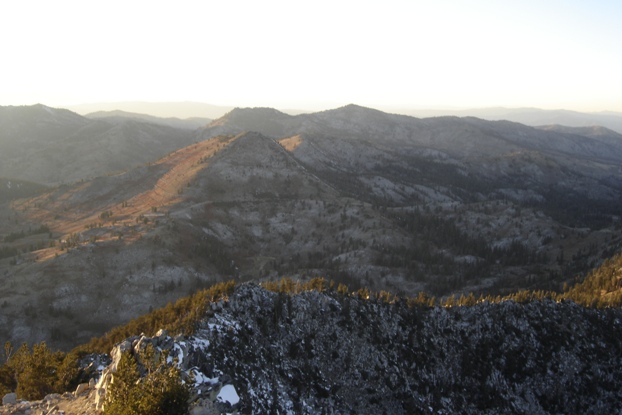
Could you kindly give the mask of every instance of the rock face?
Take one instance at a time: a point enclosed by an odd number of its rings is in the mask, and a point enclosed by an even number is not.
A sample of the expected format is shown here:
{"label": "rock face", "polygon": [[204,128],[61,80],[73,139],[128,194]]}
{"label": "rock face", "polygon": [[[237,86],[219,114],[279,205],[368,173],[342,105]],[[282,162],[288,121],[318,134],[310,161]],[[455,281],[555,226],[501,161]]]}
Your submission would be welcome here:
{"label": "rock face", "polygon": [[115,346],[111,352],[112,362],[102,373],[95,387],[95,406],[97,410],[103,410],[105,403],[107,389],[113,381],[114,376],[123,353],[130,352],[140,360],[139,352],[144,350],[149,345],[159,352],[166,351],[168,355],[167,361],[171,364],[177,364],[182,371],[184,382],[191,384],[191,407],[193,415],[230,412],[238,407],[239,399],[235,387],[230,383],[232,378],[215,369],[210,362],[209,340],[205,337],[175,338],[170,337],[166,331],[161,330],[154,337],[136,336],[128,339]]}
{"label": "rock face", "polygon": [[[269,292],[255,285],[243,285],[225,302],[215,304],[194,337],[173,339],[162,332],[152,338],[134,337],[118,345],[112,353],[116,360],[121,349],[132,347],[135,351],[148,344],[169,350],[184,371],[194,377],[192,414],[229,412],[236,408],[241,413],[281,413],[314,414],[322,413],[395,414],[431,413],[438,414],[500,414],[617,413],[622,404],[622,341],[622,309],[599,310],[585,309],[573,303],[538,302],[519,304],[513,302],[449,308],[408,307],[400,302],[391,304],[332,293],[305,292],[293,296]],[[114,361],[99,380],[98,388],[105,389]]]}

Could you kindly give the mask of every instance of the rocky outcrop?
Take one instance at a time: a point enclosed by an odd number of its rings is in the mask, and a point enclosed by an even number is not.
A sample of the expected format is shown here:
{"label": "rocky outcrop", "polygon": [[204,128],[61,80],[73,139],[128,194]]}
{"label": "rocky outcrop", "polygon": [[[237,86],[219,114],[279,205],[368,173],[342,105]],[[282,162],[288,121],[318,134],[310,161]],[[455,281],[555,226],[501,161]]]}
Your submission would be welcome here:
{"label": "rocky outcrop", "polygon": [[230,412],[236,408],[239,400],[235,387],[231,383],[231,378],[220,371],[214,369],[214,363],[210,360],[209,341],[206,337],[187,337],[178,336],[174,338],[168,335],[167,331],[161,330],[153,337],[148,337],[143,335],[130,338],[116,345],[111,352],[112,362],[104,370],[95,387],[94,405],[99,410],[103,410],[105,403],[107,389],[113,381],[114,374],[117,370],[122,354],[128,352],[132,353],[140,363],[141,353],[150,345],[158,353],[166,352],[168,364],[175,364],[181,369],[184,382],[191,386],[191,396],[190,403],[192,415]]}

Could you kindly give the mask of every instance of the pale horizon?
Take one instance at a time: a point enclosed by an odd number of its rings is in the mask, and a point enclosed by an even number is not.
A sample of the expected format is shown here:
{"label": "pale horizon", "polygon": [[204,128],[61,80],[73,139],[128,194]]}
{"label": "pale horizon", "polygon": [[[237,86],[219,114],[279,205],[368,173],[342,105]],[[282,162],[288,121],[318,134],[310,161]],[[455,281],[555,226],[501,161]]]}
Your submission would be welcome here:
{"label": "pale horizon", "polygon": [[[295,114],[300,113],[310,113],[331,110],[350,105],[356,105],[389,113],[406,114],[419,112],[442,113],[452,113],[494,110],[531,110],[576,112],[586,114],[594,114],[611,113],[622,116],[622,111],[601,110],[593,111],[585,111],[562,108],[543,108],[532,106],[520,106],[515,107],[505,106],[472,107],[428,106],[396,106],[388,105],[382,106],[364,105],[354,102],[335,103],[327,106],[311,105],[304,107],[282,107],[263,105],[222,105],[218,103],[191,101],[117,101],[115,102],[88,102],[69,105],[61,105],[56,108],[68,109],[82,115],[97,111],[110,111],[117,110],[140,113],[138,107],[164,105],[170,106],[170,111],[150,111],[143,110],[144,114],[162,117],[166,116],[184,118],[176,113],[182,114],[184,109],[176,110],[177,106],[189,105],[206,106],[228,108],[273,108],[282,112]],[[33,105],[40,104],[55,107],[42,102],[24,105]],[[130,110],[133,106],[137,106],[136,111]],[[98,108],[90,111],[89,107]]]}
{"label": "pale horizon", "polygon": [[332,109],[352,103],[382,110],[460,110],[497,107],[559,109],[583,112],[622,112],[622,53],[618,44],[622,36],[622,3],[614,1],[532,1],[514,2],[449,0],[442,2],[423,1],[351,2],[230,2],[188,1],[176,3],[135,1],[129,2],[111,1],[99,4],[65,0],[46,2],[35,0],[2,4],[0,11],[8,17],[0,28],[0,34],[6,39],[0,76],[0,105],[30,105],[38,103],[63,108],[92,103],[151,102],[194,102],[233,107],[267,107],[306,111]]}

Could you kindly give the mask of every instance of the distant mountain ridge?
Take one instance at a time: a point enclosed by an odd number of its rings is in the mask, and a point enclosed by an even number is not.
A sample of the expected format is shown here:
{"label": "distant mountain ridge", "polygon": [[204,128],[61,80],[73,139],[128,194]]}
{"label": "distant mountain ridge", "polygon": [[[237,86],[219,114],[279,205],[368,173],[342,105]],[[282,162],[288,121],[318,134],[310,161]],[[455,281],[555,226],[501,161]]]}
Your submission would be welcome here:
{"label": "distant mountain ridge", "polygon": [[517,122],[532,126],[540,126],[557,124],[572,127],[581,127],[602,126],[610,129],[622,134],[622,113],[616,112],[597,112],[589,113],[566,110],[547,110],[535,108],[498,108],[492,108],[453,110],[405,110],[404,112],[414,116],[423,117],[431,117],[452,115],[461,117],[472,116],[488,120],[505,120]]}
{"label": "distant mountain ridge", "polygon": [[341,138],[355,136],[369,139],[383,137],[376,145],[385,144],[436,148],[461,159],[484,154],[491,155],[516,149],[559,152],[567,152],[577,156],[611,157],[617,161],[622,160],[622,141],[610,140],[604,146],[602,140],[596,140],[593,135],[582,135],[577,129],[569,132],[555,129],[554,134],[546,134],[550,129],[539,130],[516,123],[505,121],[490,122],[475,118],[439,117],[420,119],[408,116],[391,114],[355,105],[348,106],[316,113],[291,116],[273,109],[261,108],[236,108],[204,128],[200,136],[204,138],[220,134],[237,134],[244,131],[256,131],[269,136],[280,138],[296,134],[322,135],[326,136],[337,135]]}
{"label": "distant mountain ridge", "polygon": [[173,117],[182,119],[193,118],[206,118],[215,119],[234,108],[230,106],[223,106],[204,103],[186,101],[182,102],[145,102],[138,101],[134,102],[121,102],[91,103],[67,106],[68,109],[81,114],[87,114],[99,111],[113,111],[118,110],[133,113],[147,114],[155,117],[168,118]]}
{"label": "distant mountain ridge", "polygon": [[616,145],[622,141],[622,134],[601,126],[577,127],[570,127],[557,124],[553,125],[538,126],[539,129],[577,135],[592,138],[610,145]]}
{"label": "distant mountain ridge", "polygon": [[[488,120],[508,120],[532,126],[539,126],[557,124],[573,127],[602,126],[622,134],[622,113],[610,111],[594,112],[584,112],[560,109],[556,110],[548,110],[536,108],[508,108],[500,107],[461,109],[413,109],[392,107],[380,110],[389,113],[393,113],[424,118],[444,116],[451,116],[466,117],[471,116]],[[194,117],[217,119],[233,109],[233,106],[222,106],[203,103],[187,102],[154,103],[150,102],[119,102],[117,103],[96,103],[70,106],[66,108],[82,114],[92,113],[98,111],[107,111],[120,110],[128,112],[141,113],[164,118],[175,117],[184,119]],[[317,113],[318,111],[284,109],[283,112],[289,114],[306,114]]]}
{"label": "distant mountain ridge", "polygon": [[103,119],[121,122],[130,119],[144,121],[155,124],[164,125],[175,128],[189,129],[193,130],[205,126],[211,122],[211,118],[204,118],[196,117],[184,119],[173,117],[164,118],[143,114],[127,112],[118,110],[112,111],[102,111],[86,114],[85,117],[92,119]]}
{"label": "distant mountain ridge", "polygon": [[90,119],[64,109],[55,109],[39,104],[34,106],[12,107],[0,107],[0,176],[32,181],[48,185],[56,185],[99,176],[133,167],[156,160],[169,152],[190,144],[195,141],[192,131],[130,118],[114,121],[102,119]]}

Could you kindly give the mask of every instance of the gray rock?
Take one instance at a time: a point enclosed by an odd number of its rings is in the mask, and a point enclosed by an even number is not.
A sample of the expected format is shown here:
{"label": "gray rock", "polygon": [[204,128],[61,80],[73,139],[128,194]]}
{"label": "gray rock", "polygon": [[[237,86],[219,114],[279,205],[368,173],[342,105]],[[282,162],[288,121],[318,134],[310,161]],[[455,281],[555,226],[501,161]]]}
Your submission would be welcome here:
{"label": "gray rock", "polygon": [[17,400],[17,397],[15,393],[8,393],[10,394],[6,394],[2,399],[2,404],[5,405],[12,405],[16,404]]}
{"label": "gray rock", "polygon": [[61,395],[57,393],[47,394],[43,399],[43,401],[48,401],[59,400],[61,397]]}
{"label": "gray rock", "polygon": [[203,399],[197,402],[197,404],[190,409],[190,415],[215,415],[220,413],[215,406],[212,401]]}
{"label": "gray rock", "polygon": [[48,408],[47,412],[45,412],[46,415],[50,415],[58,413],[59,407],[58,405],[55,405]]}
{"label": "gray rock", "polygon": [[89,384],[87,383],[82,383],[78,385],[74,394],[77,397],[81,394],[89,389]]}
{"label": "gray rock", "polygon": [[160,338],[169,336],[168,335],[168,331],[164,329],[159,329],[155,336]]}

